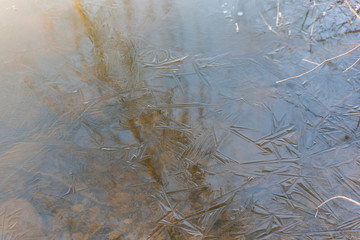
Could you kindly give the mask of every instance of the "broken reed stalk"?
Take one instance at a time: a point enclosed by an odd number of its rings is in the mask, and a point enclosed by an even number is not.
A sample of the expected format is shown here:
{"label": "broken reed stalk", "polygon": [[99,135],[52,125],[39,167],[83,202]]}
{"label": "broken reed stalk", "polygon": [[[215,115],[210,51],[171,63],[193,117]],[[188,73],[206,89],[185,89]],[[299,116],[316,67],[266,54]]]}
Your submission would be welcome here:
{"label": "broken reed stalk", "polygon": [[314,18],[310,33],[310,38],[312,38],[314,26],[316,22],[318,16],[318,12],[317,11],[315,18]]}
{"label": "broken reed stalk", "polygon": [[264,23],[268,28],[269,30],[277,35],[279,34],[275,31],[274,30],[271,26],[266,20],[260,11],[259,14],[262,19]]}
{"label": "broken reed stalk", "polygon": [[352,49],[346,52],[331,58],[325,60],[319,64],[315,67],[303,73],[296,76],[291,77],[280,80],[275,83],[279,83],[284,82],[289,80],[298,78],[303,76],[309,73],[310,73],[326,63],[338,58],[342,57],[354,51],[359,48],[360,48],[360,44],[358,45]]}
{"label": "broken reed stalk", "polygon": [[[345,53],[339,55],[329,59],[324,60],[324,61],[312,69],[311,69],[308,71],[296,76],[283,79],[276,82],[277,84],[283,82],[301,77],[309,73],[310,73],[326,63],[335,59],[346,55],[352,52],[360,47],[360,44],[354,48],[350,50]],[[357,13],[351,6],[348,1],[349,0],[344,0],[346,3],[351,12],[359,19],[360,19],[360,17]],[[358,58],[352,65],[343,71],[344,72],[345,72],[352,68],[356,63],[360,61],[360,58]]]}
{"label": "broken reed stalk", "polygon": [[321,207],[328,202],[332,200],[340,198],[343,199],[347,200],[359,206],[360,206],[360,203],[354,200],[344,196],[336,196],[334,197],[333,197],[327,200],[318,206],[316,209],[315,217],[317,217],[320,206]]}

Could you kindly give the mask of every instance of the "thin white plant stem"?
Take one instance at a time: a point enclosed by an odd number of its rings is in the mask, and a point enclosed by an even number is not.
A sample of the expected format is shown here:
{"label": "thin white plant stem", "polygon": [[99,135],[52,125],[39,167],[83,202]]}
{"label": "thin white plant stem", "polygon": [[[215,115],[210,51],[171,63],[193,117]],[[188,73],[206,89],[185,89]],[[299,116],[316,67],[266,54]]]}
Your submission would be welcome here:
{"label": "thin white plant stem", "polygon": [[316,208],[316,212],[315,217],[317,217],[320,206],[321,207],[325,204],[332,200],[340,198],[343,199],[347,200],[359,206],[360,206],[360,203],[354,200],[344,196],[337,196],[333,197],[327,200],[321,204]]}

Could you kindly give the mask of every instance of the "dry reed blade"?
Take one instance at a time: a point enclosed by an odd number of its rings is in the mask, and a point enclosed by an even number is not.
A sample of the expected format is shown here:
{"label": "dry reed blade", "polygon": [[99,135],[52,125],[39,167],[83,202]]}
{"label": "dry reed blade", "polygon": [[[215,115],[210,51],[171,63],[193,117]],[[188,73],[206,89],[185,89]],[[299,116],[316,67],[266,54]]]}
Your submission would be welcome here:
{"label": "dry reed blade", "polygon": [[344,199],[353,203],[359,206],[360,206],[360,203],[354,200],[344,196],[336,196],[334,197],[333,197],[327,200],[321,204],[316,208],[316,212],[315,217],[317,217],[320,206],[321,207],[327,203],[332,200],[337,199],[339,198]]}
{"label": "dry reed blade", "polygon": [[276,82],[277,84],[280,83],[293,79],[295,79],[303,76],[314,71],[315,70],[326,63],[336,59],[344,56],[354,51],[359,48],[360,48],[360,44],[357,45],[357,46],[346,52],[331,58],[325,60],[315,67],[303,73],[296,76],[291,77],[280,80]]}
{"label": "dry reed blade", "polygon": [[350,69],[354,66],[356,65],[356,62],[357,64],[360,60],[360,58],[358,58],[353,64],[343,71],[344,72],[348,71]]}
{"label": "dry reed blade", "polygon": [[360,19],[360,17],[357,13],[351,6],[347,0],[345,0],[345,1],[349,8],[352,13],[359,19]]}

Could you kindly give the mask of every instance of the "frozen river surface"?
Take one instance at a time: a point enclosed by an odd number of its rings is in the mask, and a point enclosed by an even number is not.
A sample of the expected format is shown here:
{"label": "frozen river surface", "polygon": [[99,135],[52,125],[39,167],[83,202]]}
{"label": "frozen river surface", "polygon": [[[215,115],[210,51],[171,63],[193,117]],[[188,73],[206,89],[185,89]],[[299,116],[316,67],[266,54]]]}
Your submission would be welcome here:
{"label": "frozen river surface", "polygon": [[[359,57],[359,49],[324,64],[309,74],[279,83],[283,79],[301,74],[315,67],[325,60],[346,52],[356,47],[359,36],[359,21],[346,4],[339,1],[271,0],[73,0],[0,0],[0,239],[127,240],[214,239],[360,239],[360,207],[343,199],[336,199],[322,206],[315,218],[316,207],[331,197],[340,195],[360,201],[360,83],[358,64],[343,73]],[[359,9],[355,2],[350,2],[355,10]]]}

